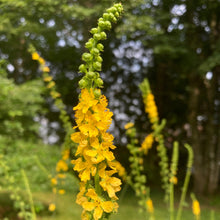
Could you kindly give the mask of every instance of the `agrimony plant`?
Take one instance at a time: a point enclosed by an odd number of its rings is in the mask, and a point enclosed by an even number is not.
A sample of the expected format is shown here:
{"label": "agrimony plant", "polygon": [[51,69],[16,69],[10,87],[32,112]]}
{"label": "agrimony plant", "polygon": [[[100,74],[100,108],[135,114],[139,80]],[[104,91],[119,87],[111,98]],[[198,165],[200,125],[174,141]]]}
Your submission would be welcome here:
{"label": "agrimony plant", "polygon": [[121,4],[114,4],[114,6],[108,9],[98,21],[98,26],[90,31],[92,33],[93,37],[89,39],[85,46],[89,51],[82,55],[82,59],[85,63],[79,66],[79,72],[84,73],[84,77],[79,82],[79,84],[81,91],[78,105],[73,108],[75,112],[75,119],[77,126],[75,126],[79,131],[72,134],[71,139],[79,145],[75,154],[77,159],[71,161],[74,165],[74,170],[79,173],[80,183],[80,191],[77,196],[76,202],[83,207],[81,218],[86,220],[87,219],[107,219],[111,213],[117,211],[118,206],[116,192],[120,191],[121,180],[113,176],[117,171],[115,158],[111,150],[115,149],[113,142],[114,137],[109,133],[107,131],[111,123],[111,118],[113,114],[107,107],[108,102],[105,96],[101,94],[101,89],[103,85],[103,82],[98,72],[101,71],[102,63],[101,53],[104,49],[104,46],[98,42],[107,38],[105,31],[111,29],[112,22],[116,22],[122,13],[123,9]]}

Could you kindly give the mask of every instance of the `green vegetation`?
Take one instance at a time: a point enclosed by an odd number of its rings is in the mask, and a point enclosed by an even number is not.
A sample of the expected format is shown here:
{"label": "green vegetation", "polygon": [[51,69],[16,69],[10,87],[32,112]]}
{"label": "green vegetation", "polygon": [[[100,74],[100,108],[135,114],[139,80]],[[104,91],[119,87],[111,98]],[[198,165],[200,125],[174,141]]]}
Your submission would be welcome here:
{"label": "green vegetation", "polygon": [[[220,178],[220,107],[220,97],[219,93],[220,81],[220,2],[204,0],[191,1],[151,0],[122,0],[124,11],[121,15],[120,3],[106,11],[112,4],[113,0],[62,0],[0,0],[0,188],[0,219],[6,220],[65,219],[80,219],[81,209],[75,202],[77,197],[78,203],[85,207],[84,220],[89,217],[99,219],[100,211],[97,204],[102,204],[101,209],[104,218],[108,219],[110,213],[117,209],[116,199],[119,205],[118,211],[111,219],[189,220],[220,220],[219,182]],[[89,90],[83,103],[94,102],[89,108],[84,107],[76,115],[72,108],[77,105],[80,92],[78,86],[83,90]],[[108,127],[113,136],[108,136],[108,147],[115,150],[113,154],[105,149],[105,155],[99,162],[102,142]],[[98,146],[92,143],[86,129],[97,133]],[[94,166],[81,178],[85,165],[85,160]],[[88,179],[85,188],[91,192],[86,192],[82,185],[79,194],[79,182]],[[122,179],[122,191],[117,193],[119,200],[114,196],[113,189],[119,192],[121,183],[118,177]],[[93,128],[89,127],[92,117],[97,123]],[[96,190],[98,194],[95,199],[90,190]],[[115,169],[119,172],[117,178],[113,176]],[[95,180],[90,181],[90,171]],[[94,98],[91,92],[90,88],[94,89]],[[106,35],[104,30],[108,30],[108,40]],[[140,206],[144,212],[138,213]],[[79,178],[75,170],[80,172]],[[128,124],[133,126],[125,129]],[[113,122],[110,127],[111,116]],[[116,24],[118,17],[120,21]]]}

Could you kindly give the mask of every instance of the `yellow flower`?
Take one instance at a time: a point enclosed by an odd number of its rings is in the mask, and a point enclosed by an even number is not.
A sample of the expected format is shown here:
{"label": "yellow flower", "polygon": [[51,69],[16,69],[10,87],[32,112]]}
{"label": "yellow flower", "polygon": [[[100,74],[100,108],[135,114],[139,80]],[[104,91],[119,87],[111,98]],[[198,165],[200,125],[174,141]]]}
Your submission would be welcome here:
{"label": "yellow flower", "polygon": [[44,81],[47,82],[51,81],[53,79],[52,76],[46,76],[48,77],[44,77]]}
{"label": "yellow flower", "polygon": [[51,178],[51,184],[53,185],[57,185],[57,179],[55,178]]}
{"label": "yellow flower", "polygon": [[32,59],[34,60],[38,60],[40,57],[38,53],[37,52],[33,52],[35,53],[32,53]]}
{"label": "yellow flower", "polygon": [[126,130],[134,126],[135,125],[131,122],[130,122],[128,123],[123,127],[126,129]]}
{"label": "yellow flower", "polygon": [[174,177],[170,178],[170,182],[176,185],[178,182],[178,180],[176,176],[172,176]]}
{"label": "yellow flower", "polygon": [[83,205],[84,210],[89,211],[93,211],[94,209],[93,218],[94,216],[94,220],[97,220],[101,218],[103,214],[103,211],[107,213],[111,213],[113,211],[114,207],[114,203],[111,201],[103,201],[96,193],[94,189],[88,189],[88,193],[87,191],[86,196],[90,198],[90,201],[83,202],[82,207]]}
{"label": "yellow flower", "polygon": [[41,57],[39,57],[38,60],[40,64],[45,65],[45,60]]}
{"label": "yellow flower", "polygon": [[65,194],[65,190],[63,189],[61,189],[57,192],[62,195]]}
{"label": "yellow flower", "polygon": [[51,203],[48,208],[48,210],[52,212],[55,211],[56,207],[57,206],[53,203]]}
{"label": "yellow flower", "polygon": [[145,97],[144,101],[145,105],[145,111],[148,113],[150,121],[152,122],[150,123],[154,123],[158,121],[158,113],[157,108],[155,103],[153,94],[151,93],[147,93],[149,94]]}
{"label": "yellow flower", "polygon": [[68,160],[69,159],[70,151],[71,150],[67,149],[63,151],[62,154],[62,159],[64,160]]}
{"label": "yellow flower", "polygon": [[65,161],[61,160],[59,160],[56,166],[56,171],[58,172],[63,171],[67,171],[68,170],[68,166]]}
{"label": "yellow flower", "polygon": [[193,212],[193,213],[195,216],[199,216],[200,214],[200,205],[198,201],[199,200],[193,200],[192,208]]}
{"label": "yellow flower", "polygon": [[[110,213],[118,207],[116,202],[106,201],[98,197],[93,189],[88,189],[87,181],[94,181],[93,177],[98,174],[100,179],[100,184],[105,192],[106,191],[110,198],[117,199],[115,193],[120,190],[121,180],[111,176],[118,171],[109,164],[113,162],[115,158],[111,150],[116,148],[113,144],[114,137],[110,134],[106,132],[110,126],[113,113],[107,108],[108,103],[106,97],[102,95],[95,97],[93,88],[89,90],[85,89],[82,89],[78,105],[74,107],[77,126],[73,128],[78,128],[80,132],[74,132],[71,136],[72,141],[78,144],[78,146],[75,155],[79,157],[71,162],[74,166],[74,170],[78,172],[81,183],[80,191],[77,196],[77,203],[81,205],[84,209],[83,216],[84,220],[88,218],[87,212],[93,211],[93,218],[99,220],[102,216],[103,212]],[[106,168],[108,164],[109,168]]]}
{"label": "yellow flower", "polygon": [[115,194],[116,192],[120,191],[121,187],[119,186],[122,184],[120,179],[119,179],[115,177],[111,177],[113,174],[117,172],[118,171],[113,170],[107,171],[105,170],[106,166],[104,165],[99,171],[99,176],[103,179],[100,182],[100,184],[104,191],[108,191],[107,192],[110,198],[118,199],[117,198]]}
{"label": "yellow flower", "polygon": [[154,209],[152,200],[149,198],[148,198],[146,202],[146,205],[148,213],[152,213],[150,214],[154,213]]}
{"label": "yellow flower", "polygon": [[50,72],[50,71],[49,67],[45,66],[42,68],[43,73],[44,72]]}
{"label": "yellow flower", "polygon": [[152,147],[153,141],[154,139],[152,134],[149,134],[145,139],[142,144],[141,146],[141,150],[145,153],[143,154],[147,154],[148,150]]}
{"label": "yellow flower", "polygon": [[57,177],[61,179],[65,179],[66,177],[66,175],[64,174],[59,173],[58,175],[57,173]]}
{"label": "yellow flower", "polygon": [[55,82],[54,81],[50,81],[48,85],[47,84],[47,88],[49,88],[49,89],[55,86]]}
{"label": "yellow flower", "polygon": [[51,91],[50,94],[52,97],[53,98],[55,99],[61,96],[61,94],[55,91]]}
{"label": "yellow flower", "polygon": [[90,91],[86,89],[83,89],[81,92],[81,96],[79,100],[79,104],[72,109],[74,110],[78,110],[85,114],[89,109],[91,107],[97,104],[98,102],[97,98],[96,100],[94,94],[93,95],[93,91],[91,88]]}

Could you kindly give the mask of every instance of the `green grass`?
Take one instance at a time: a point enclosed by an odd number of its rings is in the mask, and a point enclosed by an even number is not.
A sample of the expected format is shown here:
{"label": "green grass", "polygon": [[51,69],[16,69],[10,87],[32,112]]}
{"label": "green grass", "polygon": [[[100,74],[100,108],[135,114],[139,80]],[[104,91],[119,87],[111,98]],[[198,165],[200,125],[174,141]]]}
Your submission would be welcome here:
{"label": "green grass", "polygon": [[[57,208],[56,212],[52,214],[50,213],[46,215],[37,217],[40,220],[80,220],[81,211],[82,211],[81,207],[75,203],[76,194],[57,195],[55,200],[53,193],[37,193],[34,198],[40,198],[45,204],[49,204],[51,202],[56,201]],[[124,197],[119,202],[119,208],[118,213],[112,215],[110,219],[113,220],[145,220],[147,219],[142,212],[142,215],[139,211],[138,203],[136,199],[133,194],[128,191]],[[213,208],[215,211],[215,220],[220,220],[220,199],[218,195],[214,198],[209,200],[202,200],[201,209],[202,217],[201,215],[201,220],[210,220],[210,213]],[[154,203],[155,211],[155,220],[169,220],[169,212],[166,206],[163,201],[163,196],[161,192],[157,191],[152,194],[152,199]],[[189,207],[184,208],[182,220],[194,220],[194,218],[191,209],[191,203],[189,199]]]}

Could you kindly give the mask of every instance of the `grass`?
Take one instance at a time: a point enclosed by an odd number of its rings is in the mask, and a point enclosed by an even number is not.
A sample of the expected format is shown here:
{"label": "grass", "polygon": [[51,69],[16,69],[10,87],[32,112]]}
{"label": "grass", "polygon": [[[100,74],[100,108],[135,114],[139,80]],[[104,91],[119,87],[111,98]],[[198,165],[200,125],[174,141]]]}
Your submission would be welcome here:
{"label": "grass", "polygon": [[[82,210],[80,206],[75,203],[76,194],[67,194],[63,195],[57,195],[56,199],[56,203],[57,209],[55,213],[51,214],[52,213],[47,213],[47,215],[41,216],[38,217],[38,220],[77,220],[81,219],[80,216]],[[139,212],[138,202],[133,194],[128,190],[124,197],[119,200],[119,208],[118,213],[112,215],[110,219],[113,220],[144,220],[148,219],[144,215],[144,214]],[[202,212],[201,220],[209,220],[211,211],[213,208],[215,211],[215,220],[220,220],[220,197],[217,196],[213,198],[208,200],[202,200],[201,209],[202,209],[201,214]],[[169,220],[169,214],[167,206],[163,203],[163,194],[159,191],[157,191],[152,194],[152,200],[154,201],[155,211],[155,220]],[[35,194],[35,198],[41,199],[45,203],[43,204],[48,204],[54,201],[54,195],[51,193],[44,193],[38,192],[40,193]],[[189,199],[189,206],[184,208],[182,220],[195,220],[191,210],[191,203]]]}

